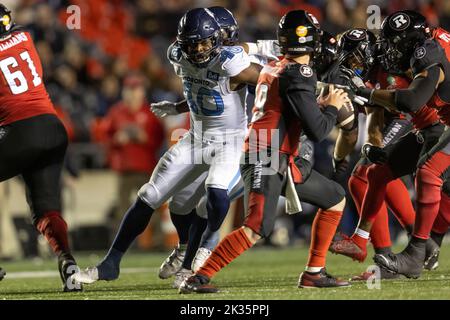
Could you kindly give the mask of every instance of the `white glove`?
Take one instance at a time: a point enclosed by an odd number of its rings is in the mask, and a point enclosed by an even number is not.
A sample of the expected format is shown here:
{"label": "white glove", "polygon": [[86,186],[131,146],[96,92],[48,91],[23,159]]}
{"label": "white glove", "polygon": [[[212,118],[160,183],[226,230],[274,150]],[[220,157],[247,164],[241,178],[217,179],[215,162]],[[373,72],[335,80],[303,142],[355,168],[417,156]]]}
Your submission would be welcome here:
{"label": "white glove", "polygon": [[279,45],[277,40],[257,40],[257,44],[258,52],[259,55],[267,57],[270,59],[274,60],[278,60],[278,56],[282,56]]}
{"label": "white glove", "polygon": [[155,116],[159,118],[163,118],[167,116],[168,115],[175,115],[179,113],[176,109],[176,103],[175,103],[168,101],[162,101],[160,102],[151,104],[151,110],[154,114]]}

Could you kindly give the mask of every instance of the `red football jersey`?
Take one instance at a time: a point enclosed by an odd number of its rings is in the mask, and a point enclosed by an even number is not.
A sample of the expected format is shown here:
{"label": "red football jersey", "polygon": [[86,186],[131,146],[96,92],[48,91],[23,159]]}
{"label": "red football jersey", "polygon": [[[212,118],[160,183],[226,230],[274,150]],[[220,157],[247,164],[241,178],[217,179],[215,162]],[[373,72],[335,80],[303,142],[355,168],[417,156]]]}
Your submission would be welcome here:
{"label": "red football jersey", "polygon": [[41,63],[32,39],[29,33],[25,31],[15,31],[6,37],[0,40],[0,126],[42,114],[56,114],[43,82],[43,72]]}
{"label": "red football jersey", "polygon": [[[292,155],[296,155],[298,152],[299,139],[302,129],[301,123],[291,109],[285,108],[280,96],[279,78],[285,69],[290,60],[284,59],[280,61],[273,61],[265,65],[260,74],[255,93],[255,106],[253,109],[253,118],[249,128],[249,132],[245,141],[244,151],[250,153],[270,148],[274,148],[275,138],[277,141],[279,152]],[[277,136],[273,136],[276,131]]]}
{"label": "red football jersey", "polygon": [[[445,125],[450,126],[450,101],[445,101],[441,98],[441,94],[437,90],[428,103],[429,105],[438,110],[438,114],[442,123],[447,124]],[[433,32],[433,37],[441,46],[445,51],[445,56],[450,63],[450,33],[445,30],[441,28],[436,28]],[[450,81],[449,79],[445,81]]]}

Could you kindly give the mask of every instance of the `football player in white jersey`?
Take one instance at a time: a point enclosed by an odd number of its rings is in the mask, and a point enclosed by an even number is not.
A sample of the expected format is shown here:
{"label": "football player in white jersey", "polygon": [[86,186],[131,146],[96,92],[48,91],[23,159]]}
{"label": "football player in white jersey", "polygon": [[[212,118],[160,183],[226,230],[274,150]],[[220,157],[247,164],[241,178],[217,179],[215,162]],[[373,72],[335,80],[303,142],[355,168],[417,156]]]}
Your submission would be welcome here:
{"label": "football player in white jersey", "polygon": [[[173,287],[178,288],[182,281],[191,275],[203,264],[219,241],[219,234],[218,230],[221,224],[215,224],[214,220],[208,219],[207,200],[204,183],[206,178],[205,173],[187,187],[173,196],[169,203],[170,216],[175,226],[180,240],[178,245],[160,267],[158,274],[159,278],[166,279],[175,275]],[[232,13],[224,7],[216,6],[208,8],[214,15],[221,29],[224,46],[235,47],[238,43],[239,27]],[[257,44],[239,43],[247,53],[251,45],[254,52],[249,57],[251,62],[264,66],[271,59],[276,59],[276,50],[272,40],[259,40]],[[254,104],[254,94],[255,86],[248,85],[245,100],[245,109],[250,115]],[[163,104],[152,104],[152,111],[158,116],[163,118],[174,108]],[[240,178],[229,195],[230,201],[232,201],[243,193],[243,184]]]}
{"label": "football player in white jersey", "polygon": [[149,182],[139,190],[137,200],[128,210],[123,219],[112,246],[103,260],[96,266],[75,274],[73,278],[83,283],[92,283],[98,280],[115,280],[119,277],[121,259],[135,238],[144,231],[154,211],[170,198],[189,185],[206,172],[207,206],[209,224],[213,230],[221,224],[229,208],[229,191],[239,179],[239,163],[247,125],[246,114],[243,106],[246,92],[246,84],[256,84],[261,67],[251,62],[242,47],[223,47],[220,28],[211,11],[204,8],[197,8],[187,12],[179,21],[177,40],[168,50],[168,57],[183,82],[185,100],[178,103],[163,101],[156,105],[169,114],[174,114],[189,111],[191,120],[191,130],[164,154],[153,172]]}

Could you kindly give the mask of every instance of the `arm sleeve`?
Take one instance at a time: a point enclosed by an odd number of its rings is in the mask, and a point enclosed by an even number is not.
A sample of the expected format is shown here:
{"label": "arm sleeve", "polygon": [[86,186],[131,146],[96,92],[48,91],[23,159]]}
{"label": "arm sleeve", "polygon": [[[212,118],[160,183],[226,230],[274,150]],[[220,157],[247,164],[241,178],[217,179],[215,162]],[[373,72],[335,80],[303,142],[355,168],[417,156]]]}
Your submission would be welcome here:
{"label": "arm sleeve", "polygon": [[407,89],[397,89],[395,92],[395,104],[397,108],[401,111],[409,112],[413,112],[417,111],[427,103],[433,95],[436,87],[438,83],[440,74],[440,68],[437,64],[427,69],[428,72],[426,77],[420,76],[416,77],[411,83]]}
{"label": "arm sleeve", "polygon": [[299,75],[293,78],[291,77],[284,77],[279,80],[283,82],[288,82],[287,89],[284,94],[282,92],[282,98],[286,103],[294,112],[301,121],[303,129],[308,138],[315,142],[319,142],[326,138],[329,133],[332,129],[336,122],[337,114],[337,108],[333,106],[327,106],[321,111],[316,101],[315,92],[315,77],[306,78],[299,74]]}

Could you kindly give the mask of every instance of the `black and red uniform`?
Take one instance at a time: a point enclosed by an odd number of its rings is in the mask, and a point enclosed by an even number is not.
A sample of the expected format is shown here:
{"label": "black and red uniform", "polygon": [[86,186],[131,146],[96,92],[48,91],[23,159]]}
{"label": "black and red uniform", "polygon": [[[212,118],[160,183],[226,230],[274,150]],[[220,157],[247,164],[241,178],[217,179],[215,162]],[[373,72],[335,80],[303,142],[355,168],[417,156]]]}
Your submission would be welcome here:
{"label": "black and red uniform", "polygon": [[[402,180],[398,178],[391,181],[386,185],[386,195],[377,213],[370,232],[370,238],[376,252],[382,252],[391,247],[391,241],[389,231],[389,224],[387,207],[389,207],[401,225],[411,233],[415,217],[415,212],[409,197],[408,191]],[[388,146],[397,142],[405,135],[413,129],[413,125],[407,117],[400,113],[392,113],[384,110],[384,128],[382,132],[383,141],[383,146]],[[359,214],[361,214],[362,205],[368,186],[368,181],[367,172],[372,163],[367,157],[363,156],[356,165],[348,182],[349,189]],[[370,74],[367,85],[383,89],[405,88],[410,84],[405,78],[390,75],[377,66]]]}
{"label": "black and red uniform", "polygon": [[61,121],[57,118],[55,110],[44,86],[42,66],[31,37],[29,33],[20,29],[15,29],[0,39],[0,182],[21,174],[27,187],[27,198],[31,207],[33,216],[33,221],[36,225],[45,214],[59,214],[61,209],[60,192],[60,176],[67,145],[67,133]]}
{"label": "black and red uniform", "polygon": [[245,185],[246,218],[244,224],[262,237],[269,235],[273,228],[275,217],[276,206],[285,184],[287,168],[290,167],[295,182],[299,184],[302,180],[302,175],[294,163],[294,159],[298,153],[298,146],[300,135],[303,131],[312,141],[319,141],[325,138],[336,123],[337,108],[328,105],[321,111],[316,102],[315,92],[317,79],[312,69],[307,65],[302,65],[285,58],[279,62],[275,61],[265,66],[261,72],[256,91],[255,107],[253,111],[253,118],[245,143],[245,163],[241,167],[241,172]]}

